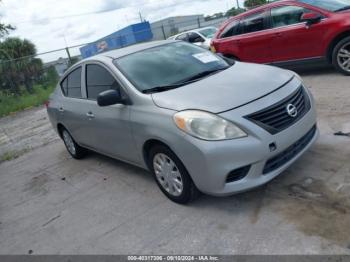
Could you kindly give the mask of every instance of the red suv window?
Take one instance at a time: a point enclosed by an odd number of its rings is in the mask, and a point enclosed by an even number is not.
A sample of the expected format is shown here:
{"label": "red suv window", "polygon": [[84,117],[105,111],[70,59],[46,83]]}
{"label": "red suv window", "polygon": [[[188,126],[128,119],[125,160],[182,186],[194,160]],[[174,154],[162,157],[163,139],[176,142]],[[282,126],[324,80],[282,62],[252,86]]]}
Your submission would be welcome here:
{"label": "red suv window", "polygon": [[228,24],[221,34],[220,38],[224,38],[231,37],[237,35],[239,35],[239,21],[237,20],[235,20]]}
{"label": "red suv window", "polygon": [[291,25],[303,22],[302,19],[302,15],[305,13],[313,12],[312,11],[303,7],[297,6],[279,6],[281,7],[272,8],[271,11],[271,19],[272,27],[274,28],[284,26]]}
{"label": "red suv window", "polygon": [[256,13],[252,15],[245,17],[241,22],[242,29],[243,33],[250,33],[264,30],[265,28],[266,30],[266,18],[265,11],[257,13]]}

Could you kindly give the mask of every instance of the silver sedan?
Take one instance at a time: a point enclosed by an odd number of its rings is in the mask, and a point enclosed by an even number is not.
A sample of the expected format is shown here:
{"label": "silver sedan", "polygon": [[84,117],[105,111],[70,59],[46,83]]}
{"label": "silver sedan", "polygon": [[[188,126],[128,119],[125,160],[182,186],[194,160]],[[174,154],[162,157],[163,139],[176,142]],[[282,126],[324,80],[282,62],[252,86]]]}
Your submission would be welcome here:
{"label": "silver sedan", "polygon": [[69,153],[76,159],[82,158],[89,149],[149,170],[153,173],[155,180],[163,193],[172,200],[179,203],[186,203],[192,200],[201,192],[218,196],[223,196],[238,193],[265,184],[281,173],[300,157],[315,141],[318,134],[314,101],[310,92],[304,85],[300,77],[293,72],[269,66],[236,62],[221,57],[194,45],[179,41],[161,41],[142,44],[104,53],[79,62],[65,73],[50,98],[48,106],[48,114],[54,128],[63,140]]}

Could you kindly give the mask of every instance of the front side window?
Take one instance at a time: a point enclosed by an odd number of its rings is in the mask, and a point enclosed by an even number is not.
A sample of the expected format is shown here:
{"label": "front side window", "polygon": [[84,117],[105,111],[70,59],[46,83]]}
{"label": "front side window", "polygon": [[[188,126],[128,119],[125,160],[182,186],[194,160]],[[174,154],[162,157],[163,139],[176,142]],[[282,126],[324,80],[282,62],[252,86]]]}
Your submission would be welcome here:
{"label": "front side window", "polygon": [[242,21],[243,33],[250,33],[260,31],[265,29],[265,13],[263,12],[259,13],[257,13],[249,16],[243,19]]}
{"label": "front side window", "polygon": [[171,85],[182,83],[187,80],[204,73],[213,70],[221,70],[226,68],[230,65],[220,57],[200,47],[184,42],[174,42],[176,43],[167,44],[143,50],[139,52],[127,55],[123,57],[115,59],[114,63],[120,70],[134,85],[141,92],[155,87]]}
{"label": "front side window", "polygon": [[228,24],[221,34],[221,36],[219,37],[224,38],[231,37],[237,35],[239,35],[239,26],[240,24],[238,20],[235,20]]}
{"label": "front side window", "polygon": [[81,66],[73,71],[61,82],[61,86],[63,94],[68,97],[76,98],[80,98],[82,97],[81,90]]}
{"label": "front side window", "polygon": [[87,98],[92,100],[96,100],[99,94],[102,92],[112,89],[117,90],[120,88],[119,84],[113,76],[103,67],[99,65],[93,64],[91,64],[86,66],[86,82],[87,94]]}
{"label": "front side window", "polygon": [[304,13],[308,13],[312,11],[310,10],[302,7],[296,6],[281,6],[283,7],[279,7],[271,9],[271,13],[272,27],[275,27],[273,28],[284,26],[291,25],[303,22],[302,20],[302,16]]}
{"label": "front side window", "polygon": [[307,4],[323,9],[334,12],[350,9],[350,0],[298,0],[301,2]]}

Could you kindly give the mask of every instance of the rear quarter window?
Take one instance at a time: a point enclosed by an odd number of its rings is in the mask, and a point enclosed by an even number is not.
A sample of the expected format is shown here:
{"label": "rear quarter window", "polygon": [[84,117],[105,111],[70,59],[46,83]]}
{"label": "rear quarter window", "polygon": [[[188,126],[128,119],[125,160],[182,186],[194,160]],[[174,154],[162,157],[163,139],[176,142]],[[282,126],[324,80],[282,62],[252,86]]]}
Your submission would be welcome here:
{"label": "rear quarter window", "polygon": [[79,67],[71,72],[61,83],[61,88],[64,95],[68,97],[77,98],[82,98],[81,89],[81,67]]}

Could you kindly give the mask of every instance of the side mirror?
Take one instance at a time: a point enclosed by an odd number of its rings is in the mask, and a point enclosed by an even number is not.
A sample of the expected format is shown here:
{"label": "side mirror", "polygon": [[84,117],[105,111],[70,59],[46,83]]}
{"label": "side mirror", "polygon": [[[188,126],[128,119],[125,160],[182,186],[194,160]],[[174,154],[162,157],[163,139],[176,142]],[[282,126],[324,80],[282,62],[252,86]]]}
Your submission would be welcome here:
{"label": "side mirror", "polygon": [[119,90],[108,90],[103,92],[102,92],[98,95],[97,100],[97,104],[102,107],[108,106],[116,104],[123,104],[124,102],[124,100],[122,98]]}
{"label": "side mirror", "polygon": [[316,23],[320,22],[322,18],[320,14],[312,12],[310,13],[304,13],[301,18],[301,21],[307,22],[305,23],[309,26]]}

